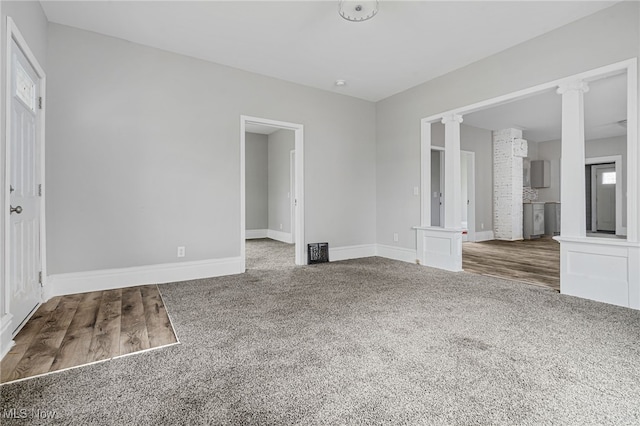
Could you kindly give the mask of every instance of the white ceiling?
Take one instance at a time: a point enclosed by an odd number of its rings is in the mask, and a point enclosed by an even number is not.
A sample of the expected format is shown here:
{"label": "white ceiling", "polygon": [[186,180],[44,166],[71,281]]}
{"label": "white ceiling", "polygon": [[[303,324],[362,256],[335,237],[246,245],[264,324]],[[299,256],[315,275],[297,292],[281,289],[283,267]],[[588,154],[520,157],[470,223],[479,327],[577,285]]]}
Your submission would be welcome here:
{"label": "white ceiling", "polygon": [[[369,21],[354,23],[346,21],[337,14],[338,1],[226,1],[79,1],[63,2],[42,0],[42,5],[49,21],[75,27],[297,83],[373,101],[377,101],[530,39],[614,4],[616,1],[403,1],[381,0],[379,14]],[[336,87],[333,82],[338,79],[347,80],[346,86]]]}
{"label": "white ceiling", "polygon": [[[469,114],[463,117],[464,124],[489,130],[497,130],[507,128],[517,128],[523,130],[523,138],[529,141],[536,142],[559,140],[561,136],[561,97],[554,89],[540,94]],[[626,73],[594,81],[589,83],[589,90],[585,95],[585,138],[591,140],[626,135],[626,128],[618,123],[627,118]]]}

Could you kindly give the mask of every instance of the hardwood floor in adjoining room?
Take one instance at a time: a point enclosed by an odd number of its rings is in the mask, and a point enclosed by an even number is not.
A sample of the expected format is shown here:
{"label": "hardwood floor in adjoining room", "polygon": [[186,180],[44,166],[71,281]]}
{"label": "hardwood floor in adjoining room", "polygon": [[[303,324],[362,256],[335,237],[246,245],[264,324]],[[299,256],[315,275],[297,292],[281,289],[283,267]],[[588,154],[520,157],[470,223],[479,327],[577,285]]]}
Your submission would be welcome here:
{"label": "hardwood floor in adjoining room", "polygon": [[8,382],[107,359],[140,351],[176,343],[176,338],[157,285],[143,286],[54,297],[40,306],[14,339],[16,344],[0,362],[0,383]]}
{"label": "hardwood floor in adjoining room", "polygon": [[476,243],[468,242],[463,244],[463,271],[514,280],[549,287],[560,292],[560,244],[548,236],[534,240],[510,241],[500,241],[496,240]]}

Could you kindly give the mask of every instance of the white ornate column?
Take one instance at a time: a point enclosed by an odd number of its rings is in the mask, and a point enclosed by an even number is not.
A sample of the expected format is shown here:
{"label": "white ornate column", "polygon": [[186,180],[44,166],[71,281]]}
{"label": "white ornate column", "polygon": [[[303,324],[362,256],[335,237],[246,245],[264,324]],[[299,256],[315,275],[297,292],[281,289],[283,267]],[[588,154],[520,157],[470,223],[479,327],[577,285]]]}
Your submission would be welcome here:
{"label": "white ornate column", "polygon": [[588,86],[583,80],[573,80],[559,86],[557,93],[562,95],[561,181],[561,235],[554,238],[560,242],[560,279],[561,293],[636,309],[640,308],[638,289],[638,282],[640,275],[637,258],[638,244],[627,240],[603,238],[586,235],[585,157],[584,112],[584,95],[588,90]]}
{"label": "white ornate column", "polygon": [[562,123],[561,146],[561,204],[562,208],[561,223],[561,236],[566,237],[586,237],[585,156],[584,115],[584,95],[589,89],[587,83],[581,80],[576,80],[571,82],[560,85],[556,92],[562,96]]}
{"label": "white ornate column", "polygon": [[461,200],[460,138],[460,125],[463,121],[462,116],[456,114],[452,114],[443,118],[442,122],[445,126],[445,162],[444,195],[444,227],[450,229],[457,229],[461,228],[462,209]]}

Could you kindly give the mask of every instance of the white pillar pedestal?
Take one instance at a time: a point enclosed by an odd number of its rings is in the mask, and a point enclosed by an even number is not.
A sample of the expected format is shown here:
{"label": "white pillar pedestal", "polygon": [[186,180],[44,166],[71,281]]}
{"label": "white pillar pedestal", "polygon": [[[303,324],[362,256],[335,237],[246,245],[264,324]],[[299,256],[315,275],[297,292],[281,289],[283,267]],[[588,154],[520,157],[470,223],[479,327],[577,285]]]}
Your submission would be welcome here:
{"label": "white pillar pedestal", "polygon": [[561,293],[569,295],[631,308],[640,310],[640,244],[606,237],[561,237],[553,237],[560,242],[561,274]]}
{"label": "white pillar pedestal", "polygon": [[462,271],[462,229],[452,229],[437,227],[415,227],[417,234],[417,257],[421,265],[457,272]]}

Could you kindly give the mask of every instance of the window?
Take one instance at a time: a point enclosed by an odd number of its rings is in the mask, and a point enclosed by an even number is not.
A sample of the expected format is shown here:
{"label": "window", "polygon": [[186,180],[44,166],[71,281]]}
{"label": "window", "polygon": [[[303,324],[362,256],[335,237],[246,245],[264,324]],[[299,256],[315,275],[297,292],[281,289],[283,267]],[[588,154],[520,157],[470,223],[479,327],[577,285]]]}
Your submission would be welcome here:
{"label": "window", "polygon": [[35,111],[35,100],[36,88],[35,84],[31,78],[21,65],[17,62],[16,73],[16,91],[15,95],[29,108],[33,111]]}
{"label": "window", "polygon": [[602,174],[602,184],[605,185],[615,185],[616,183],[616,172],[605,172],[603,173]]}

